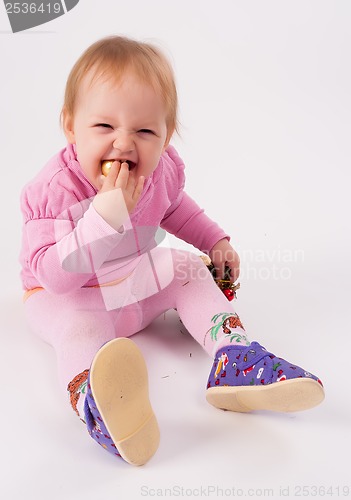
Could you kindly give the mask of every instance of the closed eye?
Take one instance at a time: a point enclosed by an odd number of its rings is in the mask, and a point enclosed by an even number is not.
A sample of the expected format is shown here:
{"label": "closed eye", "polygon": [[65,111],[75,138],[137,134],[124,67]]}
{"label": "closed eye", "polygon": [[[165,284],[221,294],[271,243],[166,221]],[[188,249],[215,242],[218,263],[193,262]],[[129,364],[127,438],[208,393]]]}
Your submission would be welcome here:
{"label": "closed eye", "polygon": [[141,129],[140,128],[139,133],[152,134],[153,134],[154,136],[155,132],[149,129]]}
{"label": "closed eye", "polygon": [[96,127],[109,128],[113,128],[112,126],[106,123],[99,123],[95,125]]}

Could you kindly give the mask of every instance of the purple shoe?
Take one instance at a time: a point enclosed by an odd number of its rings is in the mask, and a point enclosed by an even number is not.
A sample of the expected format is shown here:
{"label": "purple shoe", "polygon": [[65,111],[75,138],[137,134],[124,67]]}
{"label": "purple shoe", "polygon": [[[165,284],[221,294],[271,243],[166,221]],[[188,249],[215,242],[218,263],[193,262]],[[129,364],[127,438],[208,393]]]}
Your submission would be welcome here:
{"label": "purple shoe", "polygon": [[297,366],[277,357],[268,351],[257,342],[253,342],[248,346],[225,346],[217,352],[207,385],[206,398],[208,402],[217,408],[240,412],[248,412],[254,410],[268,410],[286,412],[291,412],[309,409],[321,403],[324,398],[324,391],[322,383],[317,377]]}
{"label": "purple shoe", "polygon": [[88,388],[84,406],[85,420],[89,433],[93,439],[108,451],[134,465],[141,465],[147,462],[155,453],[159,444],[159,430],[157,422],[149,401],[147,369],[141,352],[134,342],[126,338],[117,338],[103,345],[94,358],[88,377]]}

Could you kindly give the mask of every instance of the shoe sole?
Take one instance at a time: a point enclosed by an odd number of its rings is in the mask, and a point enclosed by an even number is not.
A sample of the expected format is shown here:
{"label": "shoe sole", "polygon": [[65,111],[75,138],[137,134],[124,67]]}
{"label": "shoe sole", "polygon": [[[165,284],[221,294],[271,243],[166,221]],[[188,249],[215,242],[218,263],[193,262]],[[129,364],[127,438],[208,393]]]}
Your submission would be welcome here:
{"label": "shoe sole", "polygon": [[212,387],[206,390],[206,398],[209,403],[219,409],[241,412],[248,412],[256,410],[265,410],[283,412],[295,412],[309,409],[321,403],[324,398],[324,389],[318,382],[313,379],[301,378],[278,382],[263,386],[241,386],[237,387],[229,386]]}
{"label": "shoe sole", "polygon": [[160,436],[158,424],[149,400],[148,379],[147,369],[141,352],[134,342],[127,338],[117,338],[104,345],[99,351],[95,357],[90,370],[90,386],[98,410],[111,438],[116,446],[119,453],[126,462],[135,465],[143,465],[153,456],[159,446]]}

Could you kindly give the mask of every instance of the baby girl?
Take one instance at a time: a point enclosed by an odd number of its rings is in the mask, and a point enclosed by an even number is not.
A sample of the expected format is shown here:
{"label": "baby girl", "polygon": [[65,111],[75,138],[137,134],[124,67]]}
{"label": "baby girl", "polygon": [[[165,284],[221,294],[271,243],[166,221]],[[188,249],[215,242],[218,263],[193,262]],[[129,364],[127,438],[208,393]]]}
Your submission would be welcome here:
{"label": "baby girl", "polygon": [[55,349],[60,380],[74,410],[85,424],[91,437],[108,451],[132,464],[142,465],[152,457],[159,445],[159,428],[149,400],[147,370],[141,351],[129,337],[142,330],[166,310],[175,309],[185,327],[210,356],[206,396],[208,402],[218,408],[239,412],[262,410],[295,412],[313,407],[324,399],[324,389],[318,377],[268,351],[256,341],[250,341],[232,303],[223,292],[202,259],[190,252],[159,246],[160,231],[166,231],[192,245],[208,256],[219,281],[227,276],[233,285],[239,276],[239,256],[230,244],[230,236],[211,219],[184,190],[185,179],[183,162],[170,142],[177,127],[177,93],[172,68],[160,50],[149,44],[123,37],[111,36],[95,42],[79,58],[68,77],[61,117],[67,143],[23,189],[21,203],[24,223],[21,256],[21,274],[25,295],[25,311],[30,328]]}

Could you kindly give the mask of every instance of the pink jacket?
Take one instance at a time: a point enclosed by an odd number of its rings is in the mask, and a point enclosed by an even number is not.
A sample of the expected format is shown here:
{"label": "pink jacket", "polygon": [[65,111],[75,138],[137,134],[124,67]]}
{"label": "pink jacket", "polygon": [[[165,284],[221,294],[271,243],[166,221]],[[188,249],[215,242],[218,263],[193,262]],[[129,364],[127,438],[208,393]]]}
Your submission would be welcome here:
{"label": "pink jacket", "polygon": [[86,178],[76,158],[75,147],[69,144],[49,161],[39,174],[23,188],[21,199],[21,208],[24,220],[22,245],[20,257],[22,282],[25,290],[42,287],[54,294],[65,294],[81,287],[101,285],[126,276],[134,269],[143,254],[156,246],[155,237],[160,240],[159,226],[207,254],[220,239],[230,238],[184,191],[184,165],[173,146],[168,147],[155,170],[145,181],[143,192],[122,233],[115,231],[95,210],[91,203],[97,191]]}

